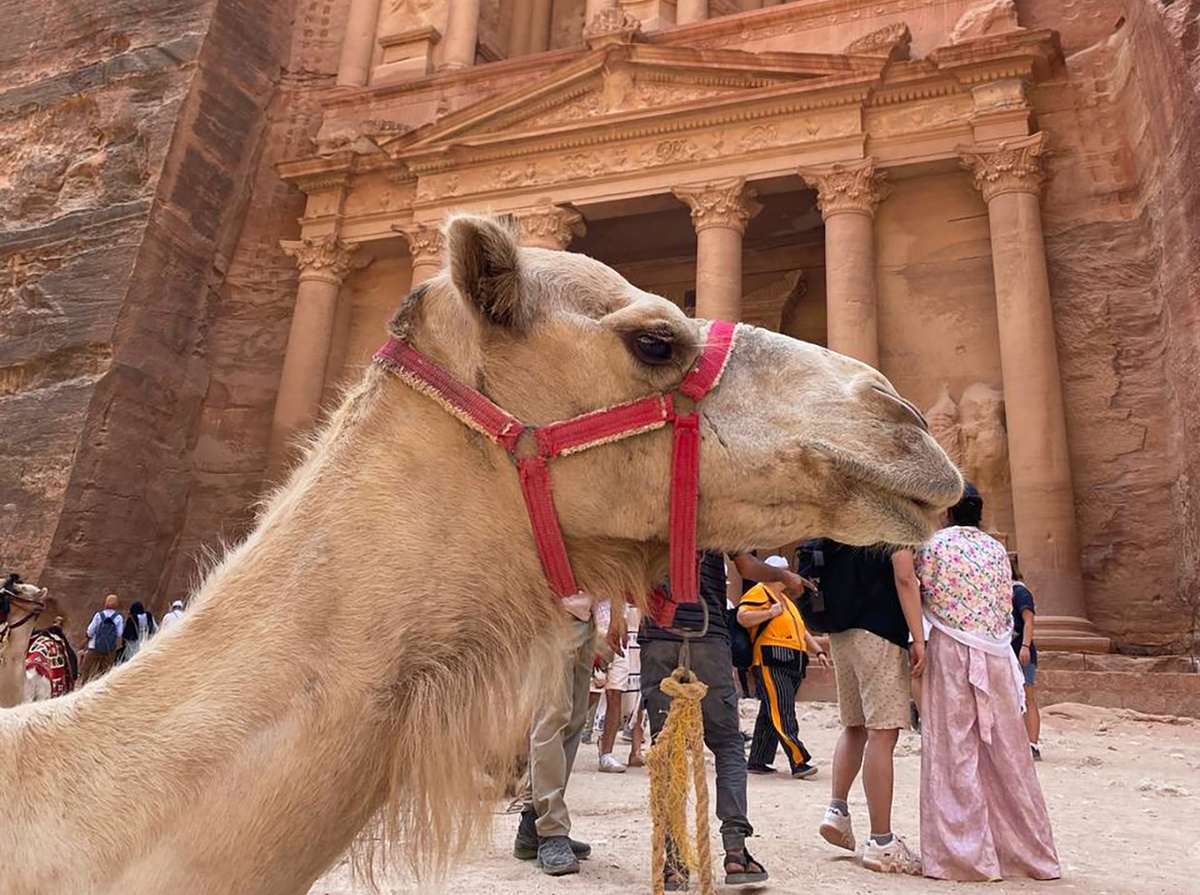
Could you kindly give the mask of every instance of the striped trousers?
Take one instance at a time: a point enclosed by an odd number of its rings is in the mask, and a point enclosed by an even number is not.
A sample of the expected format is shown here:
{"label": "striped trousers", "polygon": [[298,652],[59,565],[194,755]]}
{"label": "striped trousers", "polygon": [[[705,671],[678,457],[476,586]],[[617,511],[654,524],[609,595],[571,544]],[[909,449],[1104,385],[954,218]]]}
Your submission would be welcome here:
{"label": "striped trousers", "polygon": [[812,758],[799,736],[799,727],[795,709],[796,695],[803,677],[799,670],[781,666],[755,665],[753,671],[760,700],[760,707],[755,726],[748,762],[750,768],[768,766],[773,762],[778,745],[782,744],[793,772]]}

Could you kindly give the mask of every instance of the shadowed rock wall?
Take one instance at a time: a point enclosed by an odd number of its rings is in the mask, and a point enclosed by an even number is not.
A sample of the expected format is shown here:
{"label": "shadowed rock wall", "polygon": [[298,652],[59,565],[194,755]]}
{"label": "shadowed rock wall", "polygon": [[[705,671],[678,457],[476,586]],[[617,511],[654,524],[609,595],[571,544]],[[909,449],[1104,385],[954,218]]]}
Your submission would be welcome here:
{"label": "shadowed rock wall", "polygon": [[1197,542],[1200,400],[1196,385],[1200,289],[1200,67],[1200,3],[1181,0],[1167,6],[1156,0],[1090,0],[1086,2],[1018,3],[1023,25],[1059,29],[1067,63],[1062,77],[1037,89],[1038,123],[1052,134],[1051,181],[1043,209],[1071,443],[1089,615],[1124,651],[1184,651],[1194,639],[1194,609],[1200,594]]}
{"label": "shadowed rock wall", "polygon": [[188,492],[198,416],[211,371],[207,342],[220,289],[240,228],[284,51],[289,43],[289,4],[270,0],[139,0],[132,2],[7,4],[0,67],[5,74],[0,101],[0,267],[7,272],[0,290],[0,415],[5,433],[0,468],[4,563],[52,589],[78,629],[84,612],[107,590],[155,603],[178,541]]}

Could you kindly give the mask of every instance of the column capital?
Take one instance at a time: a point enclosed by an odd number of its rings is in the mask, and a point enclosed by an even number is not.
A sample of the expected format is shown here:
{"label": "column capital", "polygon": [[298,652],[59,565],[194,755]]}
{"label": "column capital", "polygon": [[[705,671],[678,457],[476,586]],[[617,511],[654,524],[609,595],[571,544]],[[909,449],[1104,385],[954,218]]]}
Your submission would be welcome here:
{"label": "column capital", "polygon": [[1029,136],[985,144],[957,147],[962,166],[972,173],[975,187],[981,192],[986,203],[998,195],[1014,192],[1039,195],[1046,177],[1041,160],[1046,151],[1046,133],[1040,132]]}
{"label": "column capital", "polygon": [[440,266],[442,261],[443,247],[443,236],[440,224],[428,222],[409,222],[411,223],[393,225],[392,229],[403,235],[409,246],[413,266],[432,265]]}
{"label": "column capital", "polygon": [[734,178],[726,180],[717,181],[691,186],[676,187],[671,190],[675,196],[690,207],[693,224],[697,232],[712,227],[732,229],[743,235],[750,219],[759,213],[763,207],[755,200],[757,193],[755,189],[746,185],[745,178]]}
{"label": "column capital", "polygon": [[583,217],[574,207],[568,204],[556,205],[547,203],[534,208],[515,212],[514,216],[517,222],[522,246],[557,250],[566,250],[575,236],[584,236],[586,229]]}
{"label": "column capital", "polygon": [[819,209],[826,220],[833,214],[849,212],[873,216],[876,208],[891,192],[891,188],[885,181],[886,173],[875,171],[875,160],[869,157],[853,162],[801,168],[797,170],[805,182],[817,191]]}
{"label": "column capital", "polygon": [[300,272],[300,281],[317,280],[340,286],[349,272],[368,266],[370,258],[354,258],[361,245],[346,243],[333,234],[318,237],[306,237],[299,240],[281,240],[279,244],[285,254],[293,258]]}

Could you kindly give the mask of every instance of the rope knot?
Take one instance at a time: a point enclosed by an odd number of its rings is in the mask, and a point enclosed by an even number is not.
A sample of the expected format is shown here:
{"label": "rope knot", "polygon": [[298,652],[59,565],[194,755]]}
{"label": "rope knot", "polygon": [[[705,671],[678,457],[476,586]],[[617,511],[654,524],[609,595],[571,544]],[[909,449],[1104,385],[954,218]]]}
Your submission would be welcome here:
{"label": "rope knot", "polygon": [[669,677],[663,679],[660,685],[662,692],[674,699],[680,699],[697,702],[701,701],[707,693],[708,686],[693,675],[690,681],[684,681],[685,672],[683,668],[676,668]]}

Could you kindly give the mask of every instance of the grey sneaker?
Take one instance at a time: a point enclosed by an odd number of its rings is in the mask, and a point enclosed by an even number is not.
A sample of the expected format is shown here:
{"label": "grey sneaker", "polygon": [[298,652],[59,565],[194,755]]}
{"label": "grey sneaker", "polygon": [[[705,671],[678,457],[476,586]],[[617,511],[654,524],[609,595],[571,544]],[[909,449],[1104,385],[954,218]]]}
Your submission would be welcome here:
{"label": "grey sneaker", "polygon": [[570,839],[566,836],[551,836],[542,840],[538,848],[538,863],[543,872],[552,876],[568,875],[580,872],[580,863],[572,848]]}
{"label": "grey sneaker", "polygon": [[[520,820],[513,850],[514,857],[520,860],[532,860],[537,858],[541,841],[536,831],[536,813],[532,811],[523,811],[520,816]],[[580,860],[586,860],[590,857],[592,849],[589,844],[569,838],[570,847],[576,858]]]}

